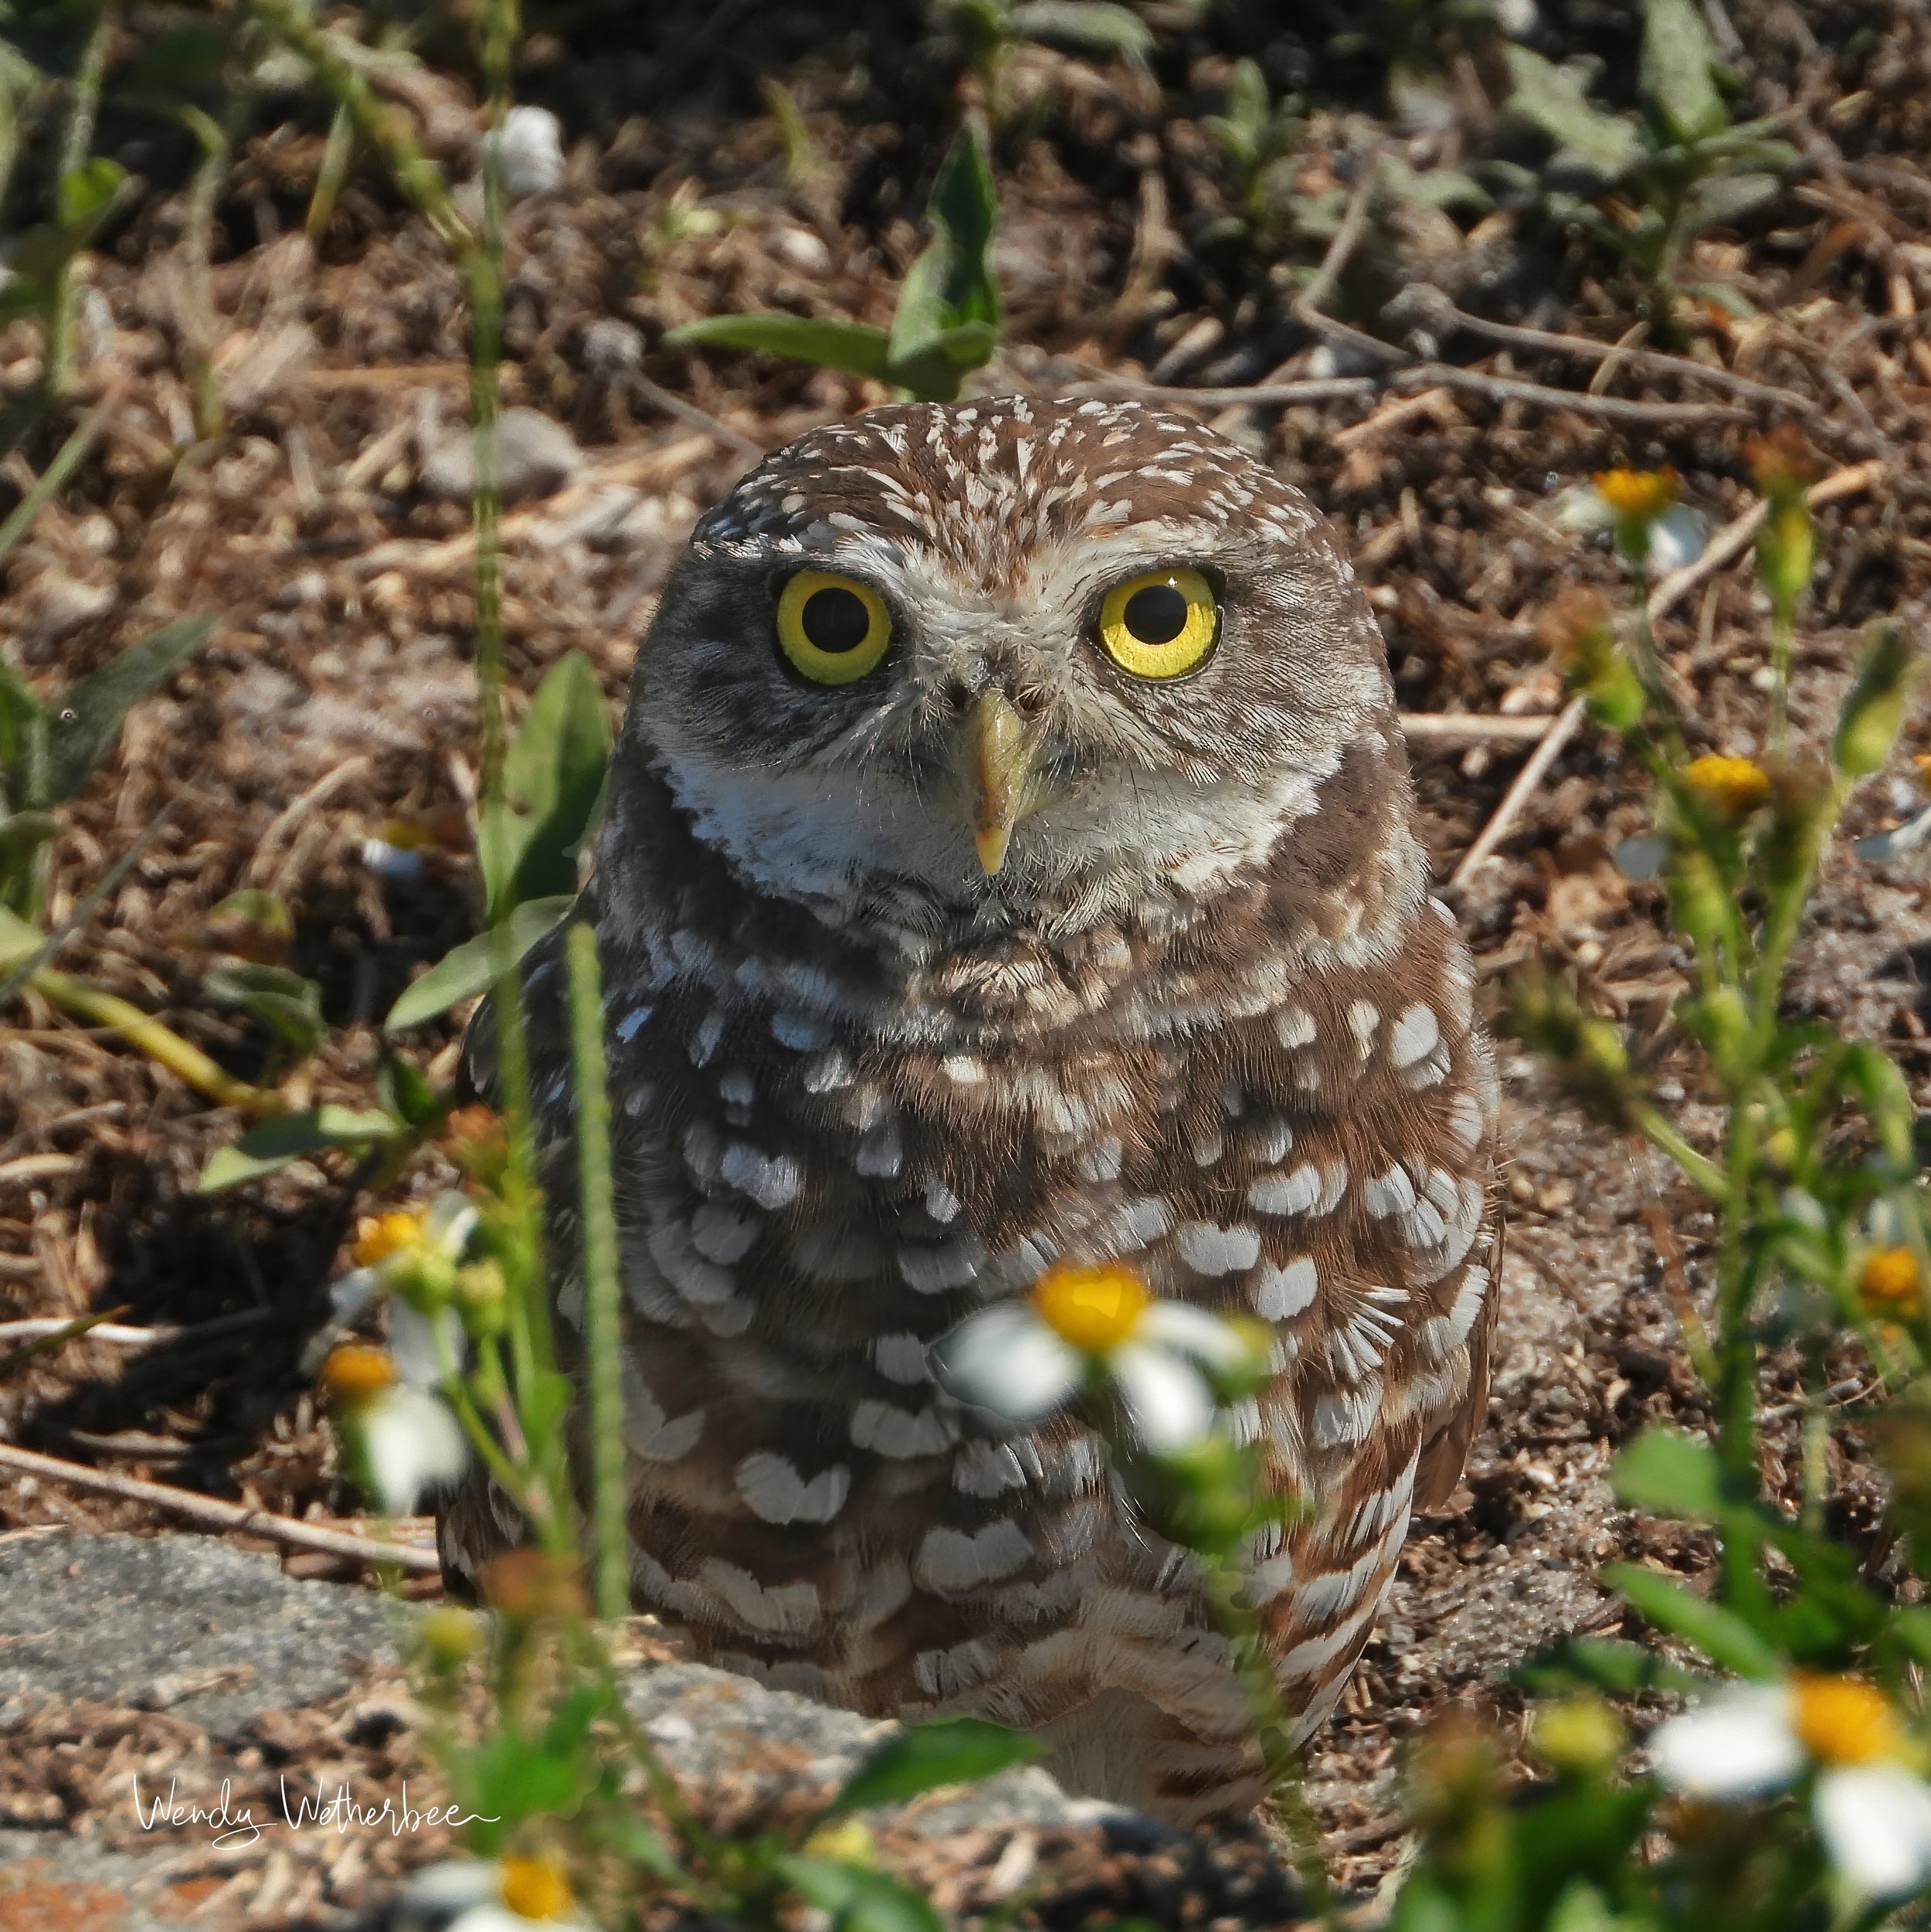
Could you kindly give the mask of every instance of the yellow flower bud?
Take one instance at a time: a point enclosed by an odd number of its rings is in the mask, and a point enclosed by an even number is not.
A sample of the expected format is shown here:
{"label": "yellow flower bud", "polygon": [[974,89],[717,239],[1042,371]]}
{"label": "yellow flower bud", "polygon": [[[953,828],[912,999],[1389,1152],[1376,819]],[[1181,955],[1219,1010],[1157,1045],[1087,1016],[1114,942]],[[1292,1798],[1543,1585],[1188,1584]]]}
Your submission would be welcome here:
{"label": "yellow flower bud", "polygon": [[1582,1694],[1538,1709],[1535,1716],[1532,1737],[1536,1751],[1556,1769],[1583,1774],[1607,1772],[1620,1760],[1627,1739],[1624,1727],[1614,1711],[1599,1697]]}
{"label": "yellow flower bud", "polygon": [[1032,1292],[1033,1305],[1042,1320],[1071,1346],[1085,1353],[1105,1353],[1130,1336],[1152,1300],[1145,1288],[1133,1270],[1116,1264],[1096,1267],[1061,1262],[1043,1274]]}
{"label": "yellow flower bud", "polygon": [[390,1211],[377,1217],[363,1217],[358,1221],[357,1238],[351,1252],[357,1266],[375,1266],[393,1255],[422,1247],[426,1238],[420,1217],[406,1211]]}
{"label": "yellow flower bud", "polygon": [[806,1856],[833,1859],[868,1869],[876,1869],[878,1852],[874,1835],[862,1819],[849,1817],[820,1827],[806,1841],[803,1849]]}
{"label": "yellow flower bud", "polygon": [[443,1604],[427,1611],[417,1625],[417,1634],[423,1651],[433,1668],[443,1672],[453,1671],[476,1653],[481,1643],[481,1632],[477,1618],[457,1605]]}
{"label": "yellow flower bud", "polygon": [[1750,759],[1713,755],[1699,756],[1685,769],[1684,777],[1688,785],[1719,811],[1732,818],[1743,818],[1763,804],[1771,795],[1771,782],[1766,772]]}
{"label": "yellow flower bud", "polygon": [[1667,465],[1654,471],[1638,471],[1621,467],[1595,474],[1592,480],[1599,494],[1620,519],[1648,523],[1663,514],[1675,501],[1679,493],[1679,480],[1675,472]]}
{"label": "yellow flower bud", "polygon": [[1922,1307],[1922,1289],[1919,1260],[1909,1247],[1897,1246],[1874,1252],[1865,1261],[1858,1281],[1858,1295],[1867,1311],[1895,1321],[1915,1320]]}
{"label": "yellow flower bud", "polygon": [[1793,1728],[1805,1749],[1821,1764],[1829,1765],[1858,1764],[1901,1754],[1905,1737],[1897,1713],[1882,1693],[1868,1682],[1847,1676],[1800,1674],[1792,1682],[1795,1704]]}
{"label": "yellow flower bud", "polygon": [[573,1898],[567,1874],[558,1861],[545,1857],[510,1857],[502,1860],[501,1896],[507,1909],[524,1918],[538,1921],[560,1920],[572,1909]]}
{"label": "yellow flower bud", "polygon": [[324,1361],[317,1380],[326,1397],[340,1408],[353,1408],[364,1404],[394,1384],[398,1377],[394,1363],[386,1350],[364,1344],[345,1343],[334,1348]]}

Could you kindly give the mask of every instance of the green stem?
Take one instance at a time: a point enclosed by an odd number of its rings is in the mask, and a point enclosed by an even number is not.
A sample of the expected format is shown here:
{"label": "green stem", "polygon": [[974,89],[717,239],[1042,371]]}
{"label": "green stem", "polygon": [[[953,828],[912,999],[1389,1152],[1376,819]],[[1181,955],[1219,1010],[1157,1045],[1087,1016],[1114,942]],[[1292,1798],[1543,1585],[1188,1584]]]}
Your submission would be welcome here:
{"label": "green stem", "polygon": [[1696,1186],[1719,1204],[1726,1204],[1732,1197],[1733,1180],[1723,1169],[1692,1146],[1682,1134],[1653,1108],[1640,1105],[1632,1110],[1631,1122],[1649,1143],[1668,1156]]}
{"label": "green stem", "polygon": [[0,559],[3,559],[27,532],[41,509],[65,482],[96,441],[111,410],[122,400],[122,389],[111,385],[65,440],[46,469],[0,526]]}
{"label": "green stem", "polygon": [[253,109],[253,89],[236,87],[219,121],[190,103],[180,111],[202,147],[203,157],[192,179],[186,199],[184,238],[188,252],[190,325],[194,339],[187,345],[196,435],[204,441],[220,434],[225,416],[213,352],[217,334],[212,285],[212,232],[215,205],[234,140]]}
{"label": "green stem", "polygon": [[621,1375],[620,1290],[602,1005],[596,931],[588,922],[571,927],[567,946],[580,1180],[581,1262],[584,1283],[596,1607],[599,1615],[614,1620],[628,1611],[628,1543]]}
{"label": "green stem", "polygon": [[501,1487],[540,1530],[549,1513],[540,1484],[531,1480],[527,1469],[512,1462],[484,1423],[439,1323],[431,1323],[436,1347],[442,1388],[473,1449]]}
{"label": "green stem", "polygon": [[[114,8],[104,2],[97,12],[73,81],[70,106],[59,155],[56,188],[86,163],[93,136],[107,52],[114,22]],[[76,256],[69,254],[56,269],[49,294],[44,375],[44,389],[50,399],[58,402],[72,393],[77,383],[77,304],[75,285]]]}
{"label": "green stem", "polygon": [[289,1105],[280,1092],[251,1085],[228,1073],[205,1053],[128,1001],[89,983],[51,969],[42,969],[32,976],[28,984],[57,1007],[76,1017],[119,1032],[128,1042],[218,1105],[232,1105],[264,1119],[287,1112]]}
{"label": "green stem", "polygon": [[1789,678],[1794,643],[1794,613],[1780,601],[1773,612],[1771,636],[1771,657],[1773,681],[1771,694],[1771,713],[1767,746],[1773,758],[1781,759],[1787,751],[1788,725],[1787,713]]}
{"label": "green stem", "polygon": [[338,104],[333,116],[304,224],[305,234],[312,246],[319,246],[327,231],[353,154],[355,134],[354,122],[346,106]]}
{"label": "green stem", "polygon": [[289,44],[312,69],[370,148],[382,156],[399,188],[436,230],[459,264],[465,266],[478,246],[476,236],[455,208],[439,169],[417,144],[401,115],[379,100],[353,60],[363,51],[358,44],[317,25],[297,0],[246,0],[255,15]]}

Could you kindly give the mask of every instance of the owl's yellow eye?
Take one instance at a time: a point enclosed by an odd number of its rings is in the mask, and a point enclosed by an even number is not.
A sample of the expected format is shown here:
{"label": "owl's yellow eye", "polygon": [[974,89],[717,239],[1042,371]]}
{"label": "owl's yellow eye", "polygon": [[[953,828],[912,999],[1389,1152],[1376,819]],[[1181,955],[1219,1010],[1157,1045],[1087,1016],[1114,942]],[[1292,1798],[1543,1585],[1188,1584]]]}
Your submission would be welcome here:
{"label": "owl's yellow eye", "polygon": [[1116,586],[1108,593],[1100,612],[1099,640],[1115,663],[1135,676],[1151,679],[1172,679],[1202,663],[1213,644],[1217,633],[1217,607],[1212,589],[1199,571],[1183,568],[1143,572]]}
{"label": "owl's yellow eye", "polygon": [[776,618],[778,640],[788,660],[805,677],[824,685],[843,685],[863,677],[879,663],[891,637],[891,620],[881,597],[867,586],[842,575],[806,569],[789,579],[779,596]]}

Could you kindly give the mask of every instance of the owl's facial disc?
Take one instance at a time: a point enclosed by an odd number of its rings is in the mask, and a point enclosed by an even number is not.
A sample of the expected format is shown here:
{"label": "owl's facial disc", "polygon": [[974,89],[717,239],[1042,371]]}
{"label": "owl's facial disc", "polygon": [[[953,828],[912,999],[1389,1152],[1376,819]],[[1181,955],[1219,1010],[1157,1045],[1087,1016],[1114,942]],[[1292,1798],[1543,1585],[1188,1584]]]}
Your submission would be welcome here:
{"label": "owl's facial disc", "polygon": [[1313,508],[1253,458],[1205,429],[1130,405],[1044,404],[1016,397],[949,408],[910,405],[813,431],[769,459],[701,521],[640,659],[626,734],[667,779],[694,834],[755,887],[848,921],[886,907],[907,928],[1049,920],[1067,931],[1171,892],[1203,896],[1267,859],[1291,825],[1328,810],[1322,791],[1352,745],[1385,750],[1393,708],[1379,630]]}

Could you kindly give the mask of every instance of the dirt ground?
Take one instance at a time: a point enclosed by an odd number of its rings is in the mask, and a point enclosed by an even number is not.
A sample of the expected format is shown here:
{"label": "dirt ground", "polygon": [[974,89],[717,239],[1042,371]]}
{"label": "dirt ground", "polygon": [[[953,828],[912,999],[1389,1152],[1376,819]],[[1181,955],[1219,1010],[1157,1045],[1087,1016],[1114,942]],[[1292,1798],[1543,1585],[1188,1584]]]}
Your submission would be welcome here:
{"label": "dirt ground", "polygon": [[[1204,419],[1248,443],[1336,517],[1388,637],[1400,703],[1414,715],[1534,717],[1561,696],[1539,616],[1573,584],[1623,593],[1611,553],[1556,521],[1563,491],[1608,466],[1669,463],[1713,533],[1751,503],[1748,439],[1781,421],[1803,430],[1824,471],[1865,467],[1820,518],[1820,568],[1797,650],[1797,739],[1815,742],[1864,626],[1886,612],[1914,623],[1931,561],[1931,21],[1920,5],[1711,8],[1748,42],[1746,94],[1804,153],[1770,209],[1693,243],[1678,275],[1678,341],[1654,334],[1654,305],[1627,270],[1541,225],[1531,209],[1375,225],[1336,298],[1339,313],[1398,340],[1391,293],[1427,283],[1470,314],[1610,345],[1651,326],[1651,348],[1745,375],[1770,400],[1530,339],[1442,338],[1446,365],[1502,383],[1563,388],[1569,401],[1443,382],[1285,408],[1214,389],[1366,369],[1296,319],[1293,281],[1248,253],[1195,243],[1228,194],[1201,121],[1260,30],[1236,7],[1218,26],[1161,15],[1160,89],[1120,65],[1028,51],[1015,69],[1037,99],[998,148],[1009,342],[981,385],[1037,393],[1194,390]],[[93,267],[83,307],[83,403],[111,392],[100,440],[5,563],[0,637],[46,691],[183,615],[217,613],[209,647],[133,715],[117,755],[66,813],[55,854],[52,915],[63,918],[138,837],[148,842],[60,961],[158,1013],[226,1065],[251,1074],[265,1042],[203,993],[209,913],[226,895],[264,885],[295,915],[290,963],[321,983],[330,1041],[309,1071],[313,1096],[371,1104],[377,1021],[413,973],[475,929],[474,871],[450,830],[475,789],[467,505],[438,496],[432,458],[465,419],[465,323],[455,273],[372,173],[358,171],[319,246],[301,232],[324,124],[302,102],[250,138],[217,207],[214,362],[227,423],[197,443],[184,370],[205,323],[192,313],[181,202],[165,151],[149,157],[154,186]],[[594,61],[533,18],[518,91],[562,116],[571,146],[564,185],[512,211],[508,399],[542,411],[578,446],[575,466],[506,519],[505,601],[515,685],[524,692],[568,649],[620,700],[637,640],[691,521],[747,466],[748,453],[885,397],[864,380],[742,358],[679,353],[664,330],[731,308],[889,320],[954,69],[894,9],[670,8],[626,24]],[[0,1319],[75,1315],[179,1325],[178,1341],[140,1354],[85,1340],[0,1380],[0,1440],[290,1514],[330,1520],[355,1513],[298,1363],[358,1211],[346,1163],[300,1163],[262,1184],[210,1199],[193,1191],[241,1123],[112,1037],[24,1000],[0,1027]],[[1605,1471],[1617,1444],[1645,1420],[1696,1424],[1703,1400],[1685,1363],[1677,1310],[1695,1294],[1704,1229],[1692,1201],[1642,1149],[1587,1125],[1504,1048],[1513,1204],[1492,1418],[1451,1511],[1422,1525],[1343,1713],[1317,1742],[1313,1792],[1339,1877],[1371,1889],[1400,1845],[1402,1741],[1447,1702],[1481,1701],[1507,1726],[1519,1710],[1497,1677],[1531,1648],[1577,1629],[1640,1632],[1592,1581],[1614,1556],[1695,1574],[1701,1538],[1616,1511]],[[1537,958],[1567,971],[1598,1009],[1621,1017],[1692,1139],[1714,1131],[1669,1024],[1682,956],[1658,925],[1659,898],[1612,855],[1644,825],[1641,788],[1587,727],[1558,756],[1497,851],[1454,895],[1491,992]],[[1924,802],[1906,755],[1865,786],[1827,868],[1796,996],[1899,1052],[1921,1104],[1931,1104],[1926,871],[1859,859],[1854,839],[1911,817]],[[1658,624],[1696,750],[1760,750],[1767,676],[1763,603],[1743,561],[1709,573]],[[1419,167],[1505,147],[1491,73],[1464,57],[1447,87],[1454,114],[1425,131],[1389,121],[1380,79],[1313,114],[1301,182],[1310,196],[1350,180],[1376,141]],[[1421,727],[1413,739],[1426,836],[1444,881],[1520,770],[1524,740]],[[58,1523],[177,1533],[167,1515],[49,1482],[0,1477],[7,1531]],[[410,84],[425,139],[458,176],[473,165],[473,100],[434,63]],[[1831,1509],[1861,1530],[1872,1524],[1875,1484],[1855,1436],[1855,1360],[1838,1365]],[[1546,32],[1629,66],[1624,11],[1582,3],[1543,8]],[[1794,1492],[1798,1421],[1794,1365],[1767,1367],[1769,1475]],[[788,175],[756,75],[775,74],[803,108],[813,151]],[[29,394],[39,372],[29,324],[0,330],[0,406]],[[16,493],[44,467],[65,425],[42,424],[0,469]],[[408,1051],[448,1077],[457,1027],[420,1030]],[[369,842],[416,844],[411,876],[373,865]],[[349,1574],[333,1558],[290,1556],[308,1574]]]}

